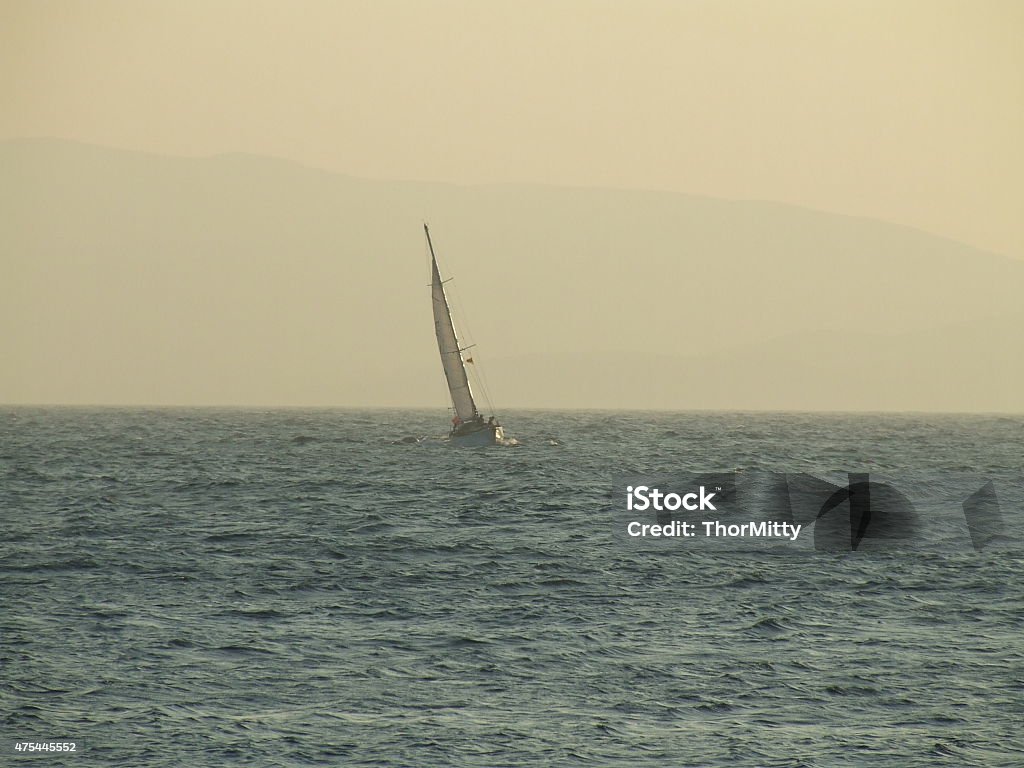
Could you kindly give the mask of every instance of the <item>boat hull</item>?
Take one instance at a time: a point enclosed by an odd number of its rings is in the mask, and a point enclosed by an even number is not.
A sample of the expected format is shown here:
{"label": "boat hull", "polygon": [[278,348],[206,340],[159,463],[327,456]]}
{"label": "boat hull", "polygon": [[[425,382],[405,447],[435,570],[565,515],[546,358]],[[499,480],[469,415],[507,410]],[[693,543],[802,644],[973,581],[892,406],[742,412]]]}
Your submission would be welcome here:
{"label": "boat hull", "polygon": [[450,439],[453,445],[470,447],[471,446],[484,446],[495,445],[501,442],[504,437],[502,426],[485,424],[475,429],[458,431],[450,433]]}

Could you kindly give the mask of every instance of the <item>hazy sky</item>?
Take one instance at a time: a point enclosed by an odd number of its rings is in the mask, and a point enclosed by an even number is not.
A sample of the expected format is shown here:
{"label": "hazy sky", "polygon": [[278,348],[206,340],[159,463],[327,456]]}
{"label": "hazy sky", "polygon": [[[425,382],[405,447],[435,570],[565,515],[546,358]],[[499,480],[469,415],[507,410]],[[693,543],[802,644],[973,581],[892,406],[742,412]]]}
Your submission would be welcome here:
{"label": "hazy sky", "polygon": [[198,155],[237,151],[278,156],[363,177],[462,182],[526,182],[671,190],[724,197],[774,200],[904,223],[1002,253],[1024,258],[1024,3],[1017,0],[921,1],[572,0],[535,2],[147,2],[0,0],[0,137],[49,136],[162,153]]}

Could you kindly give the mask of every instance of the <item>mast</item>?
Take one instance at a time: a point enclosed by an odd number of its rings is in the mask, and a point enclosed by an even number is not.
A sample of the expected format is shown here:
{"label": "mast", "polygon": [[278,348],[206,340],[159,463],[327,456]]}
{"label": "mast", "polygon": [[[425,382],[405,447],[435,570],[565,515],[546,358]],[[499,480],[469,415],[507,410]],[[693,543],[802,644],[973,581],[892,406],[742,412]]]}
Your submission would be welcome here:
{"label": "mast", "polygon": [[452,401],[456,414],[461,421],[468,422],[476,418],[478,413],[473,397],[451,315],[450,309],[438,268],[428,228],[424,222],[424,229],[431,255],[432,265],[432,279],[431,292],[436,335],[442,364]]}

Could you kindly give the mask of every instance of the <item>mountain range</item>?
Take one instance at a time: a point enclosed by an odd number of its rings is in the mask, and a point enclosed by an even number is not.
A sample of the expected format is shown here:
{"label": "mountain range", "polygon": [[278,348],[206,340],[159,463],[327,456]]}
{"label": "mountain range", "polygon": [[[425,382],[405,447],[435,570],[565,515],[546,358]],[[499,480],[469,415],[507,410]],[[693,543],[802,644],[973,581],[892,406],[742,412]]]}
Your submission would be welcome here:
{"label": "mountain range", "polygon": [[669,192],[512,185],[478,186],[360,179],[257,156],[169,157],[43,138],[0,142],[0,343],[0,403],[243,405],[444,406],[447,399],[430,321],[428,261],[421,223],[429,220],[442,269],[450,283],[460,330],[497,406],[553,408],[1024,411],[1024,262],[893,223],[761,201],[723,200]]}

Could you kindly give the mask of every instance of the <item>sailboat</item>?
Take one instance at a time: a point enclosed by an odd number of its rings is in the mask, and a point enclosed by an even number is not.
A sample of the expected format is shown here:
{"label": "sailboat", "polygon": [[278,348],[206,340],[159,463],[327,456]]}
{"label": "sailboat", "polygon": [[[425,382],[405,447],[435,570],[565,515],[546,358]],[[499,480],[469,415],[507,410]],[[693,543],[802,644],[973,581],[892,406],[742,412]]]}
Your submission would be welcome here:
{"label": "sailboat", "polygon": [[435,330],[442,364],[454,410],[454,415],[449,437],[453,444],[471,446],[495,445],[504,439],[503,429],[493,415],[486,421],[477,408],[467,374],[463,353],[467,348],[460,347],[452,319],[449,305],[438,267],[428,227],[424,223],[424,230],[432,261],[432,277],[431,290]]}

